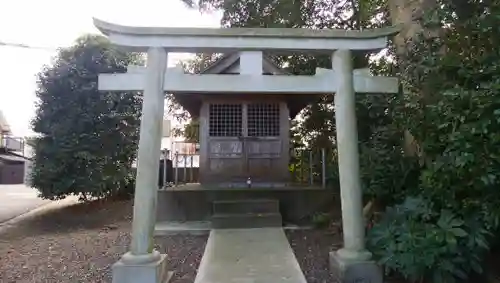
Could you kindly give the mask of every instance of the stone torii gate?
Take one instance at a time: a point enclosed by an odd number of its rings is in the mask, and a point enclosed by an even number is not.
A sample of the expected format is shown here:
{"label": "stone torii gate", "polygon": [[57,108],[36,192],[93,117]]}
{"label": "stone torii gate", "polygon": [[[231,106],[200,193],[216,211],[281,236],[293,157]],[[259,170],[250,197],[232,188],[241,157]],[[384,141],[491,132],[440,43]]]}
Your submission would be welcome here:
{"label": "stone torii gate", "polygon": [[[398,80],[390,77],[374,77],[364,70],[353,70],[351,50],[364,51],[378,50],[386,47],[388,38],[400,30],[395,27],[363,31],[251,28],[227,28],[221,29],[191,28],[131,27],[117,25],[94,19],[94,24],[114,44],[135,52],[147,52],[147,67],[130,66],[126,74],[100,74],[99,79],[99,89],[106,91],[140,90],[144,93],[140,134],[131,245],[129,250],[113,267],[113,283],[143,282],[148,283],[166,282],[168,275],[165,256],[153,249],[153,235],[157,197],[158,163],[164,107],[164,93],[168,91],[177,93],[202,92],[248,93],[315,94],[335,93],[335,116],[336,120],[344,244],[343,248],[331,254],[332,265],[340,269],[341,274],[347,275],[361,266],[367,271],[371,269],[370,282],[381,282],[381,276],[371,259],[371,253],[365,249],[365,230],[362,212],[362,197],[359,168],[358,137],[355,110],[355,93],[396,93],[398,89]],[[211,52],[224,53],[238,51],[250,60],[242,59],[240,75],[200,75],[186,74],[178,68],[167,68],[167,55],[171,52]],[[266,76],[262,74],[262,51],[277,52],[295,52],[332,54],[332,70],[318,69],[315,76]]]}

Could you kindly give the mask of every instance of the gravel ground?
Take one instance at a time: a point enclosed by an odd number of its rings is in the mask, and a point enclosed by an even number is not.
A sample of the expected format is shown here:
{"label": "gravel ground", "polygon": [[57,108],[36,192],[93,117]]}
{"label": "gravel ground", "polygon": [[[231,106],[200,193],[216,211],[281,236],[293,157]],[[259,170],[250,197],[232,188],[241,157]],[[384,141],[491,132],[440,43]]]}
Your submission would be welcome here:
{"label": "gravel ground", "polygon": [[[293,230],[286,231],[287,237],[304,274],[308,283],[339,283],[337,276],[329,271],[329,252],[342,248],[342,233],[340,227],[340,223],[335,223],[327,229]],[[407,283],[400,278],[384,276],[384,282],[391,283]]]}
{"label": "gravel ground", "polygon": [[169,270],[174,270],[174,275],[171,283],[192,283],[194,282],[198,267],[202,258],[208,237],[208,235],[199,236],[187,235],[178,235],[174,236],[162,237],[155,240],[161,253],[165,251],[168,256]]}
{"label": "gravel ground", "polygon": [[[80,204],[49,215],[43,215],[25,222],[0,235],[0,283],[22,283],[83,282],[88,283],[111,282],[110,266],[126,251],[129,243],[130,219],[131,206],[129,202],[115,202],[102,204]],[[208,236],[182,236],[159,237],[155,239],[156,245],[159,250],[168,254],[169,269],[175,270],[174,277],[171,283],[193,283]]]}
{"label": "gravel ground", "polygon": [[341,235],[331,230],[318,230],[312,229],[310,230],[287,230],[286,233],[288,239],[308,283],[334,283],[338,282],[336,278],[329,270],[329,251],[338,249],[342,245]]}

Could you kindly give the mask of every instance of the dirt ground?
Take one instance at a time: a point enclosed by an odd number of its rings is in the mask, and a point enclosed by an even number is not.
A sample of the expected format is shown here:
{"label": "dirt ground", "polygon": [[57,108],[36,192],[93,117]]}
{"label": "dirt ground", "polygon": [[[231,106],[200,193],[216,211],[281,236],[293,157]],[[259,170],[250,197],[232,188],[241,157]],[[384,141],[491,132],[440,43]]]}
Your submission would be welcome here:
{"label": "dirt ground", "polygon": [[[121,255],[127,251],[130,239],[129,233],[131,225],[132,211],[131,201],[99,201],[88,203],[80,203],[48,211],[22,221],[16,225],[0,231],[0,283],[75,282],[111,282],[111,265],[119,259]],[[303,230],[301,231],[288,231],[287,236],[309,283],[327,283],[335,282],[328,270],[328,251],[340,244],[340,235],[318,230]],[[155,239],[156,247],[168,255],[169,269],[175,271],[172,283],[193,283],[199,263],[204,252],[207,236],[195,236],[179,235]]]}
{"label": "dirt ground", "polygon": [[[132,213],[131,201],[114,201],[110,200],[76,204],[38,214],[0,232],[0,283],[85,282],[111,282],[111,265],[119,259],[122,254],[126,252],[129,244]],[[339,248],[341,244],[340,226],[325,230],[303,230],[287,231],[287,236],[306,278],[309,283],[330,283],[337,282],[328,269],[328,254],[330,250]],[[206,244],[207,236],[195,236],[179,235],[155,239],[156,248],[168,255],[169,269],[175,271],[172,283],[193,283]]]}
{"label": "dirt ground", "polygon": [[[6,229],[0,230],[0,283],[16,283],[81,282],[104,283],[111,282],[111,265],[119,259],[121,255],[127,251],[130,240],[132,206],[130,201],[109,200],[86,203],[80,203],[38,214]],[[294,230],[285,232],[294,251],[308,283],[332,283],[336,281],[328,269],[328,251],[340,248],[342,243],[340,226],[323,230]],[[193,283],[206,244],[207,236],[176,235],[155,239],[156,248],[168,256],[169,269],[175,271],[172,283]],[[499,253],[495,253],[487,269],[498,270],[496,262]],[[471,282],[482,282],[497,283],[499,276],[495,275],[488,280],[471,279]],[[401,283],[405,281],[387,277],[388,282]]]}
{"label": "dirt ground", "polygon": [[[0,233],[0,282],[4,283],[81,282],[111,282],[111,266],[127,249],[130,239],[129,235],[132,210],[131,201],[106,201],[72,205],[58,210],[54,210],[23,221],[5,230]],[[155,240],[156,246],[159,250],[168,254],[168,262],[171,270],[176,270],[172,283],[192,283],[206,243],[207,236],[183,236],[164,237]]]}

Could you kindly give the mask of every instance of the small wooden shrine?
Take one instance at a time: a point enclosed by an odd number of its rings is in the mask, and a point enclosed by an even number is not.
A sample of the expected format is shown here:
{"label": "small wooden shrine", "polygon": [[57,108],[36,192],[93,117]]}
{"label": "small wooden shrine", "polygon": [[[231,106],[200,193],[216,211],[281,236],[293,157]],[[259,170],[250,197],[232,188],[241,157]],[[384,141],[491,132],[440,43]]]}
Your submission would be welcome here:
{"label": "small wooden shrine", "polygon": [[[226,92],[216,93],[175,93],[176,98],[187,111],[193,116],[200,119],[200,184],[205,185],[212,185],[236,187],[245,186],[268,187],[284,186],[289,182],[290,176],[288,167],[290,156],[290,144],[289,139],[290,121],[309,102],[315,99],[314,95],[303,94],[249,93]],[[228,53],[200,73],[204,75],[234,74],[235,75],[247,73],[274,76],[287,75],[273,63],[272,59],[256,51]]]}

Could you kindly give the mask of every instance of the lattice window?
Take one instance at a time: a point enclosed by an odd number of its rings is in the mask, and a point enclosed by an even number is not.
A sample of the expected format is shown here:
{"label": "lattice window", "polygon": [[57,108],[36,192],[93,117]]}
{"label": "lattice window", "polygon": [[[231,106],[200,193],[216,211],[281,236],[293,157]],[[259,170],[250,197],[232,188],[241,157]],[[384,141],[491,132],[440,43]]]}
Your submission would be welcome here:
{"label": "lattice window", "polygon": [[209,135],[215,137],[235,137],[242,136],[242,104],[210,104],[209,109]]}
{"label": "lattice window", "polygon": [[248,136],[257,137],[274,137],[280,135],[280,108],[278,103],[253,103],[248,105]]}

